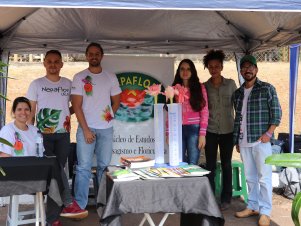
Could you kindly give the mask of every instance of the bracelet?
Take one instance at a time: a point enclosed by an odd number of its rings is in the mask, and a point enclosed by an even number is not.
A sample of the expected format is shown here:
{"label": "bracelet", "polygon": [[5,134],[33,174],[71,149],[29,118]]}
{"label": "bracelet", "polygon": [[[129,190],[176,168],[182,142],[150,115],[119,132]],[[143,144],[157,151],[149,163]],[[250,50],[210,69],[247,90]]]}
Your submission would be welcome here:
{"label": "bracelet", "polygon": [[267,131],[267,132],[264,133],[270,138],[272,137],[272,134]]}

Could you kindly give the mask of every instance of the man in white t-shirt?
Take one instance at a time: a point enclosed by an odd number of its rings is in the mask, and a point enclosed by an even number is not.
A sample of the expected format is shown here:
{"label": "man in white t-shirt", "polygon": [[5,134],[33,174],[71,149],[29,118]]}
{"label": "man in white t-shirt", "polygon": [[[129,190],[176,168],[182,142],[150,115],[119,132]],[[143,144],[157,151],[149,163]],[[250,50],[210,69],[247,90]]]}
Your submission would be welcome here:
{"label": "man in white t-shirt", "polygon": [[[70,113],[69,104],[70,100],[71,82],[69,79],[60,76],[60,71],[63,66],[62,57],[61,53],[57,50],[51,50],[46,53],[44,61],[44,66],[46,70],[46,76],[34,80],[30,85],[26,96],[30,101],[32,107],[31,118],[31,123],[34,123],[36,117],[36,125],[43,135],[45,154],[51,156],[55,155],[62,168],[65,166],[69,153],[70,141]],[[85,209],[80,209],[76,202],[72,198],[67,178],[64,171],[62,169],[62,176],[65,188],[63,197],[65,207],[61,213],[61,208],[57,206],[55,202],[48,200],[47,205],[47,216],[54,216],[47,219],[48,223],[55,226],[60,224],[58,219],[59,215],[71,218],[84,218],[89,214]]]}
{"label": "man in white t-shirt", "polygon": [[111,161],[112,153],[113,134],[112,121],[114,118],[114,113],[118,110],[120,103],[120,96],[121,90],[116,75],[103,70],[101,63],[104,53],[102,47],[97,43],[90,43],[86,49],[86,58],[89,63],[89,67],[75,75],[73,80],[71,93],[72,97],[72,104],[79,123],[76,137],[77,141],[77,152],[78,164],[76,169],[75,188],[75,198],[81,208],[85,208],[88,201],[89,182],[91,175],[91,171],[93,156],[95,152],[97,163],[97,170],[98,180],[100,181],[104,171]]}
{"label": "man in white t-shirt", "polygon": [[233,137],[237,150],[240,154],[244,164],[245,172],[248,188],[248,193],[247,208],[235,214],[236,217],[241,218],[257,215],[260,215],[258,223],[259,226],[270,226],[270,216],[272,208],[272,170],[271,166],[265,164],[265,158],[272,154],[272,150],[270,141],[275,129],[280,123],[282,113],[281,109],[275,88],[271,84],[260,81],[257,77],[258,69],[256,59],[250,55],[245,55],[240,62],[240,71],[245,81],[241,87],[235,91],[232,97],[236,114],[235,117]]}

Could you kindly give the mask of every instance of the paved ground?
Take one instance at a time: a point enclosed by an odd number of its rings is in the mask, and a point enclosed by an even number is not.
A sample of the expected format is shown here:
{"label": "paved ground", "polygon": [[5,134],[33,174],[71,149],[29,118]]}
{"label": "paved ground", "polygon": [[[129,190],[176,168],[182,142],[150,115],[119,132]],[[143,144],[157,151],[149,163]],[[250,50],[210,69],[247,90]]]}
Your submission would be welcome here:
{"label": "paved ground", "polygon": [[[272,220],[271,226],[294,226],[290,216],[291,205],[291,201],[281,196],[274,194],[273,197],[273,210],[271,218]],[[234,217],[234,213],[244,208],[245,204],[239,199],[233,199],[231,206],[228,210],[223,212],[225,220],[226,221],[225,226],[253,226],[257,225],[257,217],[254,217],[242,219],[238,219]],[[65,219],[61,218],[63,226],[95,226],[99,225],[98,220],[98,216],[95,209],[95,206],[89,206],[89,217],[81,221],[74,221],[69,219]],[[132,226],[139,225],[139,223],[142,218],[142,214],[129,214],[122,217],[123,226]],[[179,226],[179,215],[175,214],[170,216],[166,221],[165,226]],[[0,207],[0,226],[4,226],[6,217],[7,207]],[[155,214],[153,215],[155,223],[159,223],[162,214]],[[27,209],[30,207],[25,205],[21,208]],[[148,224],[146,223],[143,225],[148,226]]]}

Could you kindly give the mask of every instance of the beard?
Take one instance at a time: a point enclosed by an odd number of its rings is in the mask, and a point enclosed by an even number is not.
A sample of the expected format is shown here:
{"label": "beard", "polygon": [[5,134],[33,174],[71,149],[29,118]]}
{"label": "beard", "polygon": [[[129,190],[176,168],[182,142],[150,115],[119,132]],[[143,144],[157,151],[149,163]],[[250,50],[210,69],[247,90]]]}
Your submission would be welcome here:
{"label": "beard", "polygon": [[244,80],[249,82],[255,79],[256,78],[256,74],[249,73],[245,73],[247,74],[243,75]]}
{"label": "beard", "polygon": [[100,65],[100,61],[96,60],[93,60],[89,61],[89,66],[94,67],[99,67]]}

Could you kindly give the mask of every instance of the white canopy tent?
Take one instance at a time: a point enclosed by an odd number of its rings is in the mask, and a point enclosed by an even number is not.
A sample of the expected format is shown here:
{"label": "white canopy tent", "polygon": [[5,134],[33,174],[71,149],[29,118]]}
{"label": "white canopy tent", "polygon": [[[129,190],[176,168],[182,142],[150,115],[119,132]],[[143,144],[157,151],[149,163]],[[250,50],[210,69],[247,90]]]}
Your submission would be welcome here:
{"label": "white canopy tent", "polygon": [[[78,0],[68,0],[62,1],[56,0],[1,0],[0,5],[0,47],[2,60],[6,62],[9,53],[34,52],[44,52],[50,49],[58,49],[64,52],[83,52],[87,44],[92,41],[101,43],[106,53],[153,54],[202,53],[208,49],[215,48],[241,53],[247,53],[301,42],[301,2],[290,0],[246,0],[242,1],[224,0],[201,1],[197,0],[175,0],[171,1],[161,0],[90,0],[86,1]],[[2,78],[0,86],[2,93],[6,94],[6,79]],[[1,114],[0,126],[4,124],[4,114]],[[5,104],[2,100],[0,108],[5,111]]]}
{"label": "white canopy tent", "polygon": [[200,53],[209,48],[218,48],[238,52],[250,52],[300,42],[301,20],[301,12],[243,11],[235,11],[228,9],[219,10],[205,9],[184,9],[161,9],[159,4],[156,9],[101,8],[60,8],[4,7],[0,8],[1,19],[0,24],[1,39],[0,46],[4,51],[17,52],[39,51],[52,48],[56,48],[70,52],[82,52],[87,42],[96,41],[101,43],[107,53]]}

